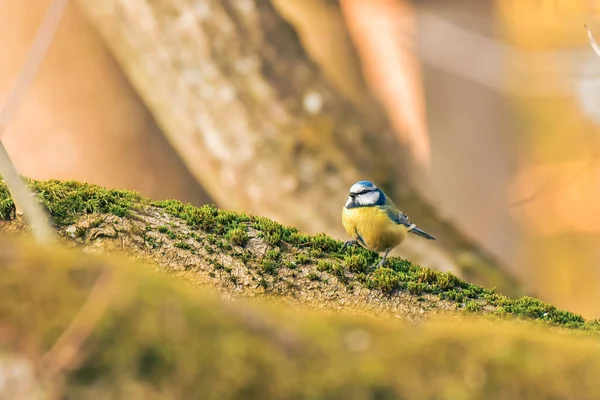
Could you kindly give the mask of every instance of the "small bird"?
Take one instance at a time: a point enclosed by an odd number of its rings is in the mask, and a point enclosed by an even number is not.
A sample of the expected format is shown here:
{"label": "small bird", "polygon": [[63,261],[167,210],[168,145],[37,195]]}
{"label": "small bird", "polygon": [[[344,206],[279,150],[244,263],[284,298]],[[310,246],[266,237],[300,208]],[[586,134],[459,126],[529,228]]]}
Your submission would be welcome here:
{"label": "small bird", "polygon": [[376,267],[381,267],[385,263],[389,252],[403,241],[409,232],[421,237],[431,240],[436,240],[433,236],[416,227],[416,225],[410,221],[406,215],[399,210],[383,191],[370,181],[359,181],[350,188],[349,196],[342,212],[342,223],[346,231],[354,240],[346,242],[345,246],[353,245],[357,243],[365,248],[378,253],[385,252],[384,256]]}

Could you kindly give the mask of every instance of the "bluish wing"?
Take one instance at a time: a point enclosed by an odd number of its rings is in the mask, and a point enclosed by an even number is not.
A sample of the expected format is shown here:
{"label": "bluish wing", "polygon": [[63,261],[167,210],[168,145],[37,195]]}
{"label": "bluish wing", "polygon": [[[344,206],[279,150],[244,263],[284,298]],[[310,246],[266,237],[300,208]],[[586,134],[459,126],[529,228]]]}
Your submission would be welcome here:
{"label": "bluish wing", "polygon": [[398,224],[406,226],[408,231],[413,234],[430,240],[435,240],[435,237],[424,231],[416,227],[416,225],[403,213],[397,209],[393,202],[386,197],[386,201],[382,208],[387,214],[390,219]]}
{"label": "bluish wing", "polygon": [[400,212],[397,219],[398,223],[406,226],[410,229],[416,228],[415,227],[416,225],[412,222],[409,219],[404,213]]}
{"label": "bluish wing", "polygon": [[413,225],[406,215],[398,210],[394,203],[387,199],[386,198],[386,203],[381,207],[387,214],[390,219],[396,223],[404,225],[410,227]]}
{"label": "bluish wing", "polygon": [[384,205],[380,206],[387,214],[390,219],[398,224],[406,226],[408,231],[413,234],[431,240],[435,240],[435,237],[427,233],[416,227],[416,226],[405,214],[398,210],[396,206],[387,198]]}
{"label": "bluish wing", "polygon": [[416,225],[412,223],[410,219],[401,211],[396,206],[390,199],[386,197],[385,203],[382,207],[385,211],[390,219],[399,225],[403,225],[410,229],[414,228]]}

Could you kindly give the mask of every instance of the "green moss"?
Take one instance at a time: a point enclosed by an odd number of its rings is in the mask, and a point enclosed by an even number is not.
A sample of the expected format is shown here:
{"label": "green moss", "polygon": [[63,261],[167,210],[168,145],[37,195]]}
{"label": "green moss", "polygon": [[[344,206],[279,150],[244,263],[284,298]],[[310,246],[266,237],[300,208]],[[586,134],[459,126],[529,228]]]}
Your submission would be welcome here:
{"label": "green moss", "polygon": [[346,255],[344,259],[344,263],[346,267],[350,272],[361,273],[366,273],[369,269],[369,265],[367,259],[363,255],[357,254],[352,254],[350,255]]}
{"label": "green moss", "polygon": [[311,238],[309,235],[303,234],[297,231],[291,231],[290,234],[289,239],[289,243],[298,246],[302,246],[310,243]]}
{"label": "green moss", "polygon": [[315,259],[323,257],[324,255],[323,251],[317,248],[315,248],[308,250],[308,254],[311,258]]}
{"label": "green moss", "polygon": [[[349,255],[356,255],[364,258],[369,266],[376,265],[381,259],[379,254],[365,249],[360,246],[356,245],[354,246],[344,247],[342,246],[338,252],[334,253],[334,256],[341,259],[345,259]],[[398,264],[398,260],[396,260],[396,264]]]}
{"label": "green moss", "polygon": [[400,288],[401,281],[397,273],[391,269],[386,267],[381,267],[374,271],[367,281],[366,286],[370,288],[379,290],[385,294],[390,294],[396,290]]}
{"label": "green moss", "polygon": [[[542,320],[567,327],[576,328],[586,327],[586,321],[579,315],[566,311],[559,310],[555,307],[549,304],[537,299],[529,297],[523,297],[519,299],[511,300],[504,298],[498,301],[498,313],[512,315],[521,318]],[[588,326],[592,327],[598,322],[591,321]]]}
{"label": "green moss", "polygon": [[313,249],[318,249],[324,252],[330,253],[334,253],[338,251],[342,248],[343,243],[328,236],[322,233],[316,235],[309,238],[309,243]]}
{"label": "green moss", "polygon": [[274,249],[270,249],[265,253],[265,257],[268,259],[273,260],[277,260],[280,258],[281,254],[281,250],[278,248],[272,248]]}
{"label": "green moss", "polygon": [[224,237],[229,240],[233,245],[243,247],[246,245],[249,239],[248,237],[246,225],[240,225],[228,230]]}
{"label": "green moss", "polygon": [[478,312],[482,310],[482,305],[477,302],[473,300],[470,300],[470,301],[466,303],[465,308],[466,311],[471,312]]}
{"label": "green moss", "polygon": [[442,273],[437,274],[437,277],[436,281],[438,286],[440,290],[445,291],[451,290],[457,287],[460,287],[460,280],[454,275],[450,272]]}
{"label": "green moss", "polygon": [[205,238],[207,243],[212,245],[216,245],[217,241],[218,241],[218,237],[216,235],[212,234],[207,234]]}
{"label": "green moss", "polygon": [[306,254],[302,253],[298,253],[295,258],[294,262],[298,265],[308,264],[311,260]]}
{"label": "green moss", "polygon": [[201,228],[210,232],[215,225],[216,220],[215,218],[218,213],[217,208],[211,205],[200,207],[195,207],[189,204],[184,204],[176,200],[166,200],[162,201],[154,202],[153,205],[162,208],[169,213],[184,220],[193,228]]}
{"label": "green moss", "polygon": [[434,271],[429,268],[422,268],[419,274],[418,281],[418,282],[423,283],[432,284],[437,282],[437,279],[438,273]]}
{"label": "green moss", "polygon": [[0,218],[4,220],[8,220],[16,218],[16,208],[4,180],[0,180]]}
{"label": "green moss", "polygon": [[147,235],[143,235],[144,241],[146,243],[152,247],[153,249],[158,247],[158,244],[155,238],[151,236]]}
{"label": "green moss", "polygon": [[161,226],[157,228],[159,232],[165,234],[171,239],[176,239],[176,235],[166,226]]}
{"label": "green moss", "polygon": [[176,242],[172,245],[174,246],[181,249],[188,250],[192,250],[193,248],[191,245],[185,242],[181,241],[177,242]]}
{"label": "green moss", "polygon": [[467,297],[462,291],[458,291],[454,290],[456,291],[451,291],[440,296],[441,297],[446,300],[447,300],[458,303],[463,303],[466,301]]}
{"label": "green moss", "polygon": [[317,270],[321,271],[322,272],[328,272],[332,271],[333,265],[332,267],[332,263],[324,260],[319,260],[317,264]]}
{"label": "green moss", "polygon": [[251,224],[254,228],[260,231],[260,236],[265,239],[268,244],[273,246],[278,245],[280,241],[284,238],[284,231],[283,227],[279,224],[267,218],[261,217],[254,217]]}
{"label": "green moss", "polygon": [[216,260],[211,260],[210,264],[212,265],[215,270],[225,270],[225,265],[220,262]]}
{"label": "green moss", "polygon": [[319,281],[321,278],[319,274],[313,271],[314,272],[310,272],[307,276],[308,279],[312,281]]}
{"label": "green moss", "polygon": [[281,240],[282,236],[279,232],[274,232],[272,233],[263,233],[262,232],[261,237],[265,239],[265,242],[272,246],[277,245],[278,245]]}
{"label": "green moss", "polygon": [[260,287],[266,290],[269,288],[269,283],[265,278],[261,276],[258,280],[257,283],[258,287]]}
{"label": "green moss", "polygon": [[201,237],[195,232],[190,232],[188,236],[193,239],[199,242],[201,242],[203,241],[202,237]]}
{"label": "green moss", "polygon": [[228,278],[228,279],[233,285],[237,285],[239,282],[239,278],[236,276],[232,274],[230,274]]}
{"label": "green moss", "polygon": [[425,284],[411,281],[407,283],[407,289],[410,294],[417,296],[422,294],[423,293],[427,292],[427,287]]}
{"label": "green moss", "polygon": [[217,239],[216,243],[215,243],[216,245],[219,249],[224,251],[231,250],[232,248],[231,244],[226,240],[224,239]]}
{"label": "green moss", "polygon": [[[120,190],[111,190],[95,185],[73,181],[60,181],[56,180],[40,181],[26,180],[31,190],[35,192],[37,197],[50,213],[55,223],[60,226],[74,223],[78,217],[84,214],[101,213],[108,213],[123,217],[129,215],[130,211],[148,202],[135,192]],[[4,181],[0,179],[0,218],[7,219],[14,217],[14,205]]]}
{"label": "green moss", "polygon": [[253,254],[249,251],[241,251],[234,254],[243,262],[246,263],[250,262],[254,258]]}
{"label": "green moss", "polygon": [[76,229],[75,235],[79,238],[81,238],[85,237],[87,231],[84,227],[78,226]]}
{"label": "green moss", "polygon": [[96,228],[100,226],[103,223],[104,219],[102,218],[96,218],[89,222],[89,228]]}
{"label": "green moss", "polygon": [[276,275],[279,267],[278,263],[276,261],[269,259],[264,259],[261,264],[262,266],[262,270],[266,273],[270,275]]}

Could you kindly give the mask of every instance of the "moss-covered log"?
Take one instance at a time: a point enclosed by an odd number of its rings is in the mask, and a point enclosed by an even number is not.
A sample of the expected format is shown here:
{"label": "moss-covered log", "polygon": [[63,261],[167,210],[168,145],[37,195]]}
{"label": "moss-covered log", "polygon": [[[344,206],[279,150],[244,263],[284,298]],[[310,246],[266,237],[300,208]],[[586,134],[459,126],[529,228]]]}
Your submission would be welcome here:
{"label": "moss-covered log", "polygon": [[[492,256],[458,231],[452,222],[442,218],[420,192],[410,154],[393,133],[387,120],[367,91],[359,94],[362,101],[357,102],[356,87],[349,94],[326,79],[326,75],[308,56],[293,28],[279,15],[270,0],[207,0],[199,3],[188,0],[113,0],[97,1],[81,0],[79,4],[99,31],[183,160],[221,208],[246,210],[315,232],[326,231],[341,238],[344,234],[339,221],[340,210],[350,184],[366,176],[383,187],[411,218],[440,239],[435,244],[428,242],[402,247],[399,251],[420,263],[461,274],[478,283],[496,287],[504,293],[516,293],[517,284]],[[336,2],[326,2],[331,15],[340,15]],[[345,42],[347,53],[353,51]]]}
{"label": "moss-covered log", "polygon": [[[372,318],[329,315],[261,304],[249,305],[242,301],[231,302],[139,267],[116,257],[109,259],[84,255],[79,252],[37,247],[29,243],[3,237],[0,252],[0,356],[3,368],[20,367],[19,385],[11,387],[22,396],[33,393],[51,398],[82,399],[126,398],[131,399],[412,399],[594,399],[600,391],[597,334],[590,337],[549,331],[530,324],[463,320],[414,325],[391,318]],[[0,397],[16,398],[7,385],[0,385]]]}
{"label": "moss-covered log", "polygon": [[[533,298],[510,299],[489,289],[466,282],[450,273],[443,273],[420,267],[404,259],[392,257],[385,267],[374,270],[370,268],[378,259],[378,255],[360,248],[344,248],[341,242],[322,234],[314,236],[303,234],[295,228],[283,226],[267,218],[220,210],[212,206],[195,207],[173,200],[152,202],[134,193],[107,189],[83,183],[54,181],[40,182],[31,181],[31,187],[52,216],[60,236],[70,245],[84,248],[88,252],[122,252],[149,262],[162,270],[186,280],[215,287],[228,296],[261,297],[268,296],[285,303],[353,313],[382,314],[417,320],[440,314],[474,313],[495,316],[511,316],[548,322],[563,327],[598,331],[599,323],[585,321],[581,316],[561,310]],[[21,231],[25,226],[23,219],[15,216],[14,205],[5,186],[0,183],[0,217],[6,219],[0,226],[4,231]]]}

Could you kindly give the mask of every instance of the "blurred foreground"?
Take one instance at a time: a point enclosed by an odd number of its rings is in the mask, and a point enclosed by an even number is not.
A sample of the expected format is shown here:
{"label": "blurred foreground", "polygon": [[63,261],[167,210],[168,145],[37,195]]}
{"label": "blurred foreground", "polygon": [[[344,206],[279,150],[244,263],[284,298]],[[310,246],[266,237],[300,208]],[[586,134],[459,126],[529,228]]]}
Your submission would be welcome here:
{"label": "blurred foreground", "polygon": [[0,385],[1,398],[72,398],[185,399],[189,398],[224,399],[338,398],[343,399],[391,398],[430,399],[516,399],[595,398],[600,391],[597,334],[558,333],[530,323],[512,323],[490,320],[442,320],[415,325],[384,317],[328,315],[266,304],[247,304],[245,300],[228,301],[131,264],[122,258],[96,258],[77,252],[42,247],[4,237],[0,255],[0,286],[5,299],[0,305],[0,370],[4,377]]}

